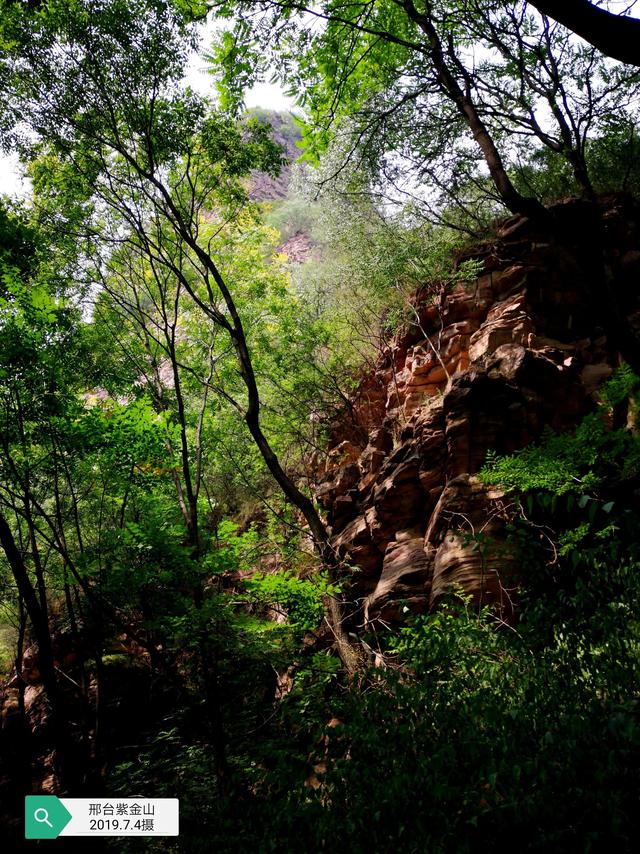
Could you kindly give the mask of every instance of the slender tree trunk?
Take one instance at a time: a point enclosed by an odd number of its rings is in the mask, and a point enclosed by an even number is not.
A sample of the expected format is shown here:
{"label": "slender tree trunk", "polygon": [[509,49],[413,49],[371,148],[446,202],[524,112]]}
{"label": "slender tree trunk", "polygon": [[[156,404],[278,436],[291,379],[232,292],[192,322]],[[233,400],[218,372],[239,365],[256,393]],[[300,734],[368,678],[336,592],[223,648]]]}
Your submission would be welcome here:
{"label": "slender tree trunk", "polygon": [[30,547],[36,579],[40,608],[44,615],[45,619],[48,619],[48,605],[45,578],[39,550],[33,518],[31,510],[31,502],[28,487],[25,489],[24,508],[24,517],[26,522],[29,538]]}
{"label": "slender tree trunk", "polygon": [[62,701],[57,682],[52,642],[46,610],[42,608],[40,601],[32,584],[22,556],[17,548],[13,534],[4,516],[0,513],[0,543],[8,560],[19,594],[23,601],[37,642],[39,667],[43,686],[50,710],[51,731],[56,759],[56,770],[61,791],[65,790],[67,783],[66,767],[70,761],[68,740],[65,735],[65,723],[62,708]]}
{"label": "slender tree trunk", "polygon": [[186,522],[188,539],[194,558],[198,557],[200,550],[197,499],[197,486],[192,479],[188,442],[186,412],[174,340],[171,340],[169,350],[171,364],[174,381],[174,389],[176,397],[177,413],[180,430],[180,456],[182,468],[182,475],[186,500]]}
{"label": "slender tree trunk", "polygon": [[589,201],[595,204],[597,200],[591,179],[583,153],[574,149],[568,153],[567,158],[572,168],[574,176],[584,198]]}
{"label": "slender tree trunk", "polygon": [[94,760],[97,771],[97,776],[100,780],[109,760],[109,749],[108,724],[104,713],[105,707],[105,689],[104,668],[101,643],[97,642],[95,649],[95,683],[94,706]]}
{"label": "slender tree trunk", "polygon": [[540,202],[533,198],[522,196],[513,185],[508,175],[500,154],[472,99],[470,86],[466,80],[463,88],[448,64],[442,42],[429,14],[419,12],[411,0],[404,0],[403,7],[408,17],[417,24],[426,36],[431,48],[430,58],[433,63],[439,85],[443,94],[453,102],[466,123],[486,162],[490,175],[503,203],[512,213],[540,219],[546,217],[546,210]]}
{"label": "slender tree trunk", "polygon": [[25,704],[24,700],[25,694],[25,685],[22,668],[24,649],[24,645],[27,617],[24,607],[24,601],[20,593],[18,597],[19,614],[18,639],[17,637],[15,664],[17,685],[18,689],[18,707],[21,718],[25,720]]}
{"label": "slender tree trunk", "polygon": [[[158,213],[164,216],[176,234],[194,254],[202,266],[210,302],[204,301],[194,288],[192,282],[167,258],[167,266],[177,275],[186,292],[214,323],[229,334],[235,352],[239,370],[247,393],[247,405],[244,411],[244,419],[267,467],[285,495],[302,514],[308,523],[318,553],[328,570],[333,581],[337,581],[340,564],[331,545],[327,530],[310,498],[300,491],[294,482],[285,472],[261,428],[260,415],[260,397],[246,334],[234,299],[221,272],[211,256],[199,243],[191,221],[185,218],[168,189],[154,172],[140,165],[125,147],[121,146],[118,151],[143,180],[156,188],[162,201],[158,201]],[[350,643],[343,627],[343,604],[334,600],[329,612],[337,647],[346,670],[351,676],[356,672],[358,655]],[[222,315],[213,300],[210,279],[213,279],[228,313]],[[144,231],[141,227],[138,232],[143,248],[149,246]],[[152,250],[148,248],[148,253],[152,259],[157,260]]]}

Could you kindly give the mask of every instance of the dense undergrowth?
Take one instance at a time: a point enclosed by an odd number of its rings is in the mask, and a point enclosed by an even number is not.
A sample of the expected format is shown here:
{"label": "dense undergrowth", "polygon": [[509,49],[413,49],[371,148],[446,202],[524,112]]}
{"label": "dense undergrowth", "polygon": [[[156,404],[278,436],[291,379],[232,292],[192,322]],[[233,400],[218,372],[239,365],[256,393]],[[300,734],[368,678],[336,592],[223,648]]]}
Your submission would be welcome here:
{"label": "dense undergrowth", "polygon": [[[491,458],[482,477],[513,489],[522,509],[511,516],[511,542],[523,565],[518,622],[507,626],[487,607],[478,612],[463,593],[454,591],[435,614],[411,617],[384,638],[383,665],[361,672],[355,683],[347,684],[331,651],[299,645],[303,633],[314,627],[313,587],[283,576],[250,583],[255,602],[288,606],[290,625],[279,628],[260,622],[238,624],[226,639],[221,679],[229,725],[229,775],[222,789],[216,782],[206,746],[189,739],[188,718],[174,712],[136,760],[113,769],[110,786],[125,787],[132,782],[166,795],[181,793],[189,844],[174,850],[269,851],[479,851],[512,849],[515,838],[521,851],[633,851],[638,840],[637,793],[640,782],[640,610],[639,562],[636,499],[638,440],[625,428],[611,429],[609,418],[616,406],[634,409],[638,379],[624,367],[602,388],[600,410],[586,417],[573,433],[545,436],[539,445],[508,458]],[[285,696],[274,704],[261,694],[271,666],[288,669],[293,679]]]}

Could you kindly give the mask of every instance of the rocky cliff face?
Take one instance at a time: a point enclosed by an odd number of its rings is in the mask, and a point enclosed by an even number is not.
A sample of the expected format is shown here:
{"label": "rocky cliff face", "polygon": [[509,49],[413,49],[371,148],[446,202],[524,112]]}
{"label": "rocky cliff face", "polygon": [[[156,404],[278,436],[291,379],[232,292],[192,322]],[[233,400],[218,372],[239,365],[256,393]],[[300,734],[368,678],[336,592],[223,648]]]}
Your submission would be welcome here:
{"label": "rocky cliff face", "polygon": [[[494,238],[464,256],[482,261],[482,273],[476,280],[456,285],[449,293],[416,293],[412,311],[416,319],[404,329],[362,382],[352,401],[352,418],[332,428],[328,459],[320,466],[317,497],[327,516],[337,550],[353,568],[353,586],[363,605],[365,621],[395,619],[400,609],[427,610],[454,584],[459,584],[478,601],[500,603],[506,615],[510,612],[518,574],[517,557],[509,548],[505,537],[506,497],[481,483],[476,476],[490,450],[504,455],[537,440],[546,424],[556,430],[568,429],[596,403],[595,391],[619,361],[622,340],[634,343],[639,314],[640,214],[629,201],[616,199],[603,204],[601,221],[595,227],[590,206],[574,201],[555,206],[551,231],[518,217],[503,222]],[[625,322],[617,328],[614,321],[623,314]]]}
{"label": "rocky cliff face", "polygon": [[257,118],[262,122],[269,125],[272,140],[282,148],[285,160],[284,165],[277,177],[270,176],[263,172],[254,170],[249,181],[249,196],[253,201],[264,202],[272,202],[284,199],[287,195],[291,178],[291,168],[302,152],[297,144],[301,138],[300,130],[291,114],[261,109],[254,109],[249,111],[249,115]]}

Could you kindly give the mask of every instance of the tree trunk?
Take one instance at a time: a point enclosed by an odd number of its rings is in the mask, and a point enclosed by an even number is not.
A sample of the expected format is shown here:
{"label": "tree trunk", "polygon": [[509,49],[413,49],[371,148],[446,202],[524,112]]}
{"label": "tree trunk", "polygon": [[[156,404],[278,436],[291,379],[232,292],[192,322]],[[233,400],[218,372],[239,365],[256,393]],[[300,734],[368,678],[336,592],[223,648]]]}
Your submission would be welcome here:
{"label": "tree trunk", "polygon": [[407,15],[425,34],[431,48],[430,57],[435,70],[438,83],[443,94],[453,102],[466,123],[486,162],[490,175],[502,201],[509,211],[533,218],[542,219],[546,218],[546,209],[537,199],[523,196],[514,187],[508,175],[500,154],[472,99],[469,84],[463,89],[448,64],[441,39],[428,13],[420,13],[411,0],[404,0],[403,7]]}
{"label": "tree trunk", "polygon": [[13,534],[4,516],[0,513],[0,544],[4,551],[11,569],[19,594],[22,598],[37,642],[39,667],[44,691],[49,704],[52,740],[55,753],[56,769],[60,791],[65,791],[68,780],[65,771],[70,759],[68,740],[65,735],[65,724],[60,693],[58,687],[56,675],[52,642],[46,610],[43,609],[31,581],[22,556],[16,545]]}
{"label": "tree trunk", "polygon": [[640,66],[640,20],[625,16],[617,15],[595,5],[589,0],[529,0],[530,5],[534,6],[539,12],[552,18],[612,58],[633,65]]}

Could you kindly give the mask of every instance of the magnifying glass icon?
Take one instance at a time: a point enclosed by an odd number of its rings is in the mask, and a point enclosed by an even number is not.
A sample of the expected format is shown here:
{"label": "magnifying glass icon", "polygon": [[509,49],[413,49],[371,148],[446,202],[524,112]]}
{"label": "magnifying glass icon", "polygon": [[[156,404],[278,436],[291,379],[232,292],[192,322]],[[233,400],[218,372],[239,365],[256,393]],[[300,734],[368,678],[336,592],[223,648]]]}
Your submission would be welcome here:
{"label": "magnifying glass icon", "polygon": [[46,824],[53,829],[53,826],[49,820],[49,816],[48,811],[44,808],[39,808],[34,811],[34,817],[35,821]]}

